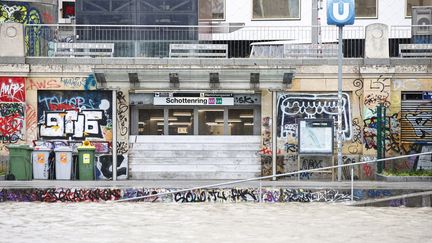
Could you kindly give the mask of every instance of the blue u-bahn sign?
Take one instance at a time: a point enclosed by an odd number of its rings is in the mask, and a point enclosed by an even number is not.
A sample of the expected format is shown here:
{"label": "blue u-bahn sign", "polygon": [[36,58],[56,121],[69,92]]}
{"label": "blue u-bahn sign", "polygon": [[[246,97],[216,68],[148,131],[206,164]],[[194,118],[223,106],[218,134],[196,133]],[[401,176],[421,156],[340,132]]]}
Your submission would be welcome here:
{"label": "blue u-bahn sign", "polygon": [[327,24],[330,25],[335,25],[339,26],[350,25],[354,24],[355,16],[355,4],[354,0],[327,0]]}

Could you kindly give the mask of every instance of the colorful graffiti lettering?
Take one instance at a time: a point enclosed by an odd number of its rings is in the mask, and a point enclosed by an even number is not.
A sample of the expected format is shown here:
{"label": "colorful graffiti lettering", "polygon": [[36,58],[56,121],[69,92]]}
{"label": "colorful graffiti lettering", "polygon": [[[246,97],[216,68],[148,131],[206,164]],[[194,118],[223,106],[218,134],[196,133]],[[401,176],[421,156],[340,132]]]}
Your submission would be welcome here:
{"label": "colorful graffiti lettering", "polygon": [[24,124],[24,105],[21,103],[0,103],[0,140],[4,143],[15,143],[23,139],[24,135],[24,130],[23,132]]}
{"label": "colorful graffiti lettering", "polygon": [[0,102],[25,102],[25,79],[21,77],[0,77]]}
{"label": "colorful graffiti lettering", "polygon": [[[400,114],[396,113],[391,116],[386,116],[385,137],[386,151],[400,152],[400,132],[401,128],[399,119],[399,115]],[[365,119],[364,122],[363,135],[366,149],[377,149],[377,129],[378,123],[377,125],[378,120],[376,116],[372,116],[372,117]]]}
{"label": "colorful graffiti lettering", "polygon": [[112,127],[112,93],[108,91],[91,92],[79,91],[38,91],[38,118],[39,134],[41,138],[82,139],[89,137],[111,141],[112,137],[111,133]]}

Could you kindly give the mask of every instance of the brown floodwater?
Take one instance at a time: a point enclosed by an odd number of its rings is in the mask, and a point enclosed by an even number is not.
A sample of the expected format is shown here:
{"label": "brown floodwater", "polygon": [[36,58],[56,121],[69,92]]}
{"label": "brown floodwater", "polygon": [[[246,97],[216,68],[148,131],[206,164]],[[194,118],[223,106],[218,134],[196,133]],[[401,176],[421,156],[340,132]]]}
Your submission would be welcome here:
{"label": "brown floodwater", "polygon": [[188,204],[160,203],[19,203],[0,203],[0,242],[383,242],[432,242],[432,208],[394,208],[352,207],[342,204],[308,203],[195,203]]}

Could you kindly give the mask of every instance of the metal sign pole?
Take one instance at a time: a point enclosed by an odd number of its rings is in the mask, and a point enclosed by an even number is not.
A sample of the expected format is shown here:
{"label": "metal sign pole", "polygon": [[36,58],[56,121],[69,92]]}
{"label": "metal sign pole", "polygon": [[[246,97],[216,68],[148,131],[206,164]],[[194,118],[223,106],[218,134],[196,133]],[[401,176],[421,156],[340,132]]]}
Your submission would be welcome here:
{"label": "metal sign pole", "polygon": [[[343,26],[339,26],[338,28],[339,32],[338,54],[338,105],[337,136],[337,142],[338,162],[338,166],[342,165],[342,115],[343,111],[342,90],[342,60],[343,56],[342,47],[342,40]],[[341,181],[342,171],[342,167],[338,167],[338,181]]]}

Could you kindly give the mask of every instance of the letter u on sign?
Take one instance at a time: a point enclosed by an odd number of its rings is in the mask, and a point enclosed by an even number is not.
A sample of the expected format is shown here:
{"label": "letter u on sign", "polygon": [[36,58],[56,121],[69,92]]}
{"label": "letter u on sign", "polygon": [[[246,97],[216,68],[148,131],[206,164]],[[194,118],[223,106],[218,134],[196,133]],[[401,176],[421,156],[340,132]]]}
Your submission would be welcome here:
{"label": "letter u on sign", "polygon": [[327,24],[330,25],[335,25],[339,26],[350,25],[354,24],[355,16],[355,4],[354,0],[327,0]]}

